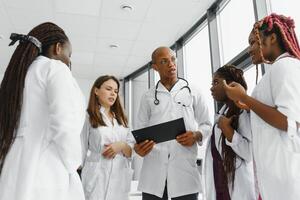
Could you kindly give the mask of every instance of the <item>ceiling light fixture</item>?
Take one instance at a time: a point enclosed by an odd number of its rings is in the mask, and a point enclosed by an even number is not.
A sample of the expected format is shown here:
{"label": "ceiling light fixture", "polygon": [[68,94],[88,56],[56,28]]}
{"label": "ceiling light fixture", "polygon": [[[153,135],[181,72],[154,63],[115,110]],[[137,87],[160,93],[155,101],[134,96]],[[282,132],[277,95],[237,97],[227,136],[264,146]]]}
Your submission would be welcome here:
{"label": "ceiling light fixture", "polygon": [[133,7],[132,6],[127,4],[123,4],[122,6],[121,4],[121,9],[128,12],[133,11]]}
{"label": "ceiling light fixture", "polygon": [[115,49],[119,47],[117,44],[113,44],[109,45],[110,48]]}

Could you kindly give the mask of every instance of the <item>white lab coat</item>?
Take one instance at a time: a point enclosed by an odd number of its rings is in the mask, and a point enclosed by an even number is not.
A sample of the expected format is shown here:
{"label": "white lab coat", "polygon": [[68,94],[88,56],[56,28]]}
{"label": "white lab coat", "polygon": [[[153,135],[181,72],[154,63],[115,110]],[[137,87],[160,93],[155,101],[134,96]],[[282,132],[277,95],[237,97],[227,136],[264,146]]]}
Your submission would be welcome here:
{"label": "white lab coat", "polygon": [[134,139],[129,129],[119,124],[115,118],[113,120],[113,125],[105,114],[102,106],[100,112],[107,126],[101,126],[97,128],[92,127],[89,121],[89,116],[87,115],[84,127],[82,131],[82,138],[84,161],[82,172],[82,179],[86,200],[128,200],[133,172],[130,166],[130,158],[126,158],[122,153],[117,154],[114,159],[107,159],[101,155],[105,148],[104,145],[120,141],[126,142],[128,144],[132,147],[134,142]]}
{"label": "white lab coat", "polygon": [[85,106],[84,98],[79,88],[68,67],[62,62],[57,60],[53,60],[43,56],[39,56],[30,66],[26,76],[19,129],[17,131],[17,136],[6,158],[0,180],[0,200],[84,200],[84,195],[80,179],[76,171],[81,162],[81,148],[80,133],[83,126],[85,114],[84,108]]}
{"label": "white lab coat", "polygon": [[[196,165],[197,153],[197,143],[190,147],[181,146],[176,140],[172,140],[162,143],[156,144],[150,153],[144,157],[139,181],[138,190],[161,197],[163,196],[165,185],[167,180],[168,197],[170,198],[181,196],[189,194],[197,193],[201,190],[200,175]],[[146,92],[141,99],[139,113],[138,111],[137,129],[165,122],[183,117],[187,131],[199,131],[203,134],[204,138],[210,134],[211,128],[211,124],[209,120],[209,114],[207,105],[202,95],[197,90],[192,88],[192,94],[190,97],[192,101],[191,105],[187,107],[183,107],[174,100],[174,95],[183,87],[187,85],[183,80],[179,80],[169,92],[161,83],[158,84],[157,93],[157,97],[160,101],[158,105],[154,104],[155,87]]]}
{"label": "white lab coat", "polygon": [[[255,193],[254,178],[253,169],[251,141],[252,140],[250,122],[249,114],[247,112],[243,111],[239,117],[239,126],[237,131],[234,131],[232,142],[226,140],[226,144],[232,148],[237,155],[236,160],[236,168],[235,175],[234,188],[232,191],[232,185],[230,182],[228,185],[230,196],[232,200],[257,200],[257,196]],[[204,195],[206,200],[216,200],[216,193],[214,180],[213,167],[213,160],[211,152],[211,138],[209,138],[207,147],[206,151],[206,155],[204,167]],[[217,123],[219,118],[219,114],[216,119],[215,132],[215,138],[216,148],[222,157],[222,145],[220,141],[221,134],[221,130],[218,128]],[[225,113],[226,106],[223,106],[219,112],[220,113]]]}
{"label": "white lab coat", "polygon": [[253,91],[252,96],[261,102],[270,106],[275,107],[288,118],[288,131],[286,132],[273,127],[264,121],[257,115],[251,111],[251,122],[253,138],[253,152],[256,166],[259,189],[263,200],[280,200],[284,199],[291,200],[300,200],[300,175],[299,171],[300,167],[300,136],[296,129],[295,121],[300,122],[300,81],[299,77],[300,71],[300,60],[286,56],[289,54],[285,53],[278,58],[270,67]]}

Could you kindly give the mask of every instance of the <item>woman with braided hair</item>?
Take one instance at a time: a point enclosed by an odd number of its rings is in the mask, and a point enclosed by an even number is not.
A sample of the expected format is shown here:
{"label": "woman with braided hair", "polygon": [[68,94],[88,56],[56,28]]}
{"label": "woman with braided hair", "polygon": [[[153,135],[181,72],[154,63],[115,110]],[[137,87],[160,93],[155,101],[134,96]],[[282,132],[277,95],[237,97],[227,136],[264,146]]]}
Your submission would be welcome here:
{"label": "woman with braided hair", "polygon": [[294,23],[292,19],[283,15],[271,14],[254,24],[254,27],[249,36],[249,53],[252,59],[253,64],[267,63],[267,69],[265,74],[255,88],[251,96],[248,96],[240,84],[236,83],[224,84],[224,88],[228,96],[240,106],[248,108],[251,112],[251,125],[253,137],[253,151],[255,167],[255,174],[257,178],[257,188],[261,194],[262,200],[280,200],[284,199],[293,200],[300,200],[300,192],[299,188],[300,182],[300,133],[299,129],[300,115],[300,84],[299,80],[300,68],[300,50],[294,29]]}
{"label": "woman with braided hair", "polygon": [[16,41],[20,41],[10,60],[0,87],[0,200],[84,200],[84,195],[80,179],[76,171],[81,163],[81,147],[80,134],[83,126],[85,114],[85,105],[83,96],[77,84],[70,71],[71,44],[64,31],[56,25],[48,22],[38,25],[26,35],[11,33],[12,46]]}
{"label": "woman with braided hair", "polygon": [[251,134],[249,114],[235,105],[234,102],[227,97],[222,84],[224,79],[228,84],[232,82],[236,82],[242,85],[243,88],[247,89],[247,85],[243,76],[243,71],[231,65],[225,65],[216,71],[213,76],[211,91],[213,97],[216,101],[224,104],[224,106],[219,110],[208,145],[206,152],[206,158],[204,166],[205,182],[205,196],[207,200],[256,200],[254,184],[254,180],[251,145]]}

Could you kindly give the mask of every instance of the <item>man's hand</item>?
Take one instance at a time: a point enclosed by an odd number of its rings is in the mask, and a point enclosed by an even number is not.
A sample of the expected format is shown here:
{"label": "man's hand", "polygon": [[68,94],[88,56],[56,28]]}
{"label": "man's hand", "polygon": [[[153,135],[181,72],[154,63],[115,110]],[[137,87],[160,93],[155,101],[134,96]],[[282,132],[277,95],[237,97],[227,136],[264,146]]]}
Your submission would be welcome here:
{"label": "man's hand", "polygon": [[151,141],[147,140],[145,141],[144,141],[138,144],[135,144],[134,147],[135,152],[142,157],[146,156],[153,148],[154,144],[155,145],[154,141]]}
{"label": "man's hand", "polygon": [[188,131],[187,132],[176,137],[177,142],[184,146],[191,146],[197,141],[201,140],[202,138],[202,134],[200,132],[196,132]]}

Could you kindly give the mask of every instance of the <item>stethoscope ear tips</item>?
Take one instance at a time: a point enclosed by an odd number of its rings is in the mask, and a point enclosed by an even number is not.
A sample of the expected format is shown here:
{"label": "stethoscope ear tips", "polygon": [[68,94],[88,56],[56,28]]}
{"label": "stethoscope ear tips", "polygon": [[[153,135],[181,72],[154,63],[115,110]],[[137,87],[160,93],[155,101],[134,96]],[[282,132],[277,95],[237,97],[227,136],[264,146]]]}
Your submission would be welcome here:
{"label": "stethoscope ear tips", "polygon": [[184,107],[186,107],[186,105],[181,103],[182,102],[177,102],[177,104],[182,105]]}

